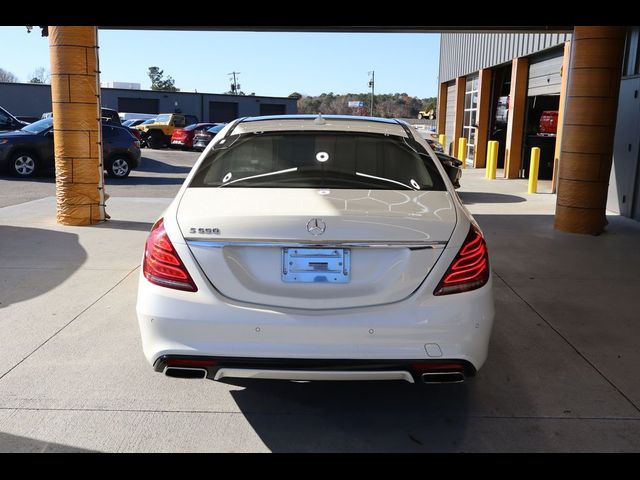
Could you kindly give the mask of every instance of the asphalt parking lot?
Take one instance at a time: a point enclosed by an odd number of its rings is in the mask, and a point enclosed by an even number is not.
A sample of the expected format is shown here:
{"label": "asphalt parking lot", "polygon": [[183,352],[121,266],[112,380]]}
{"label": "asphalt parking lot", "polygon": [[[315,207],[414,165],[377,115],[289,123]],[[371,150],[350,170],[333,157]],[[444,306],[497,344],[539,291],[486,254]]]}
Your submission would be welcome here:
{"label": "asphalt parking lot", "polygon": [[[154,150],[143,147],[140,166],[125,179],[113,179],[105,176],[106,193],[114,197],[145,197],[149,198],[172,197],[176,194],[191,168],[199,156],[200,152],[176,150]],[[52,173],[39,175],[35,178],[27,181],[8,175],[4,171],[0,176],[0,207],[13,205],[55,195],[55,180]]]}
{"label": "asphalt parking lot", "polygon": [[478,376],[462,384],[425,386],[396,382],[298,382],[237,380],[222,382],[168,378],[154,372],[142,354],[135,309],[139,264],[144,242],[152,223],[171,200],[197,153],[144,150],[143,169],[108,189],[110,221],[89,228],[56,225],[52,182],[1,180],[40,197],[0,208],[0,452],[155,452],[178,451],[233,452],[571,452],[575,451],[640,452],[640,385],[637,380],[640,297],[640,253],[637,249],[640,227],[629,219],[611,215],[608,233],[599,237],[566,234],[553,229],[554,195],[527,195],[525,180],[486,182],[481,171],[465,170],[460,195],[484,230],[489,245],[494,279],[496,316],[488,360]]}

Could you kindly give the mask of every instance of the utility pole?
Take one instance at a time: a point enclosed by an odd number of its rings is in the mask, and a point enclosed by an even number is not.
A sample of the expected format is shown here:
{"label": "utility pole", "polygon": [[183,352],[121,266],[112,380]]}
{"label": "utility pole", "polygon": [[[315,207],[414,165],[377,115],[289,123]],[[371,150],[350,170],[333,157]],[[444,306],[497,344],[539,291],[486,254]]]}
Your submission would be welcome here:
{"label": "utility pole", "polygon": [[368,73],[370,77],[369,84],[368,84],[371,89],[370,111],[370,116],[374,116],[374,99],[375,77],[375,71],[369,71]]}
{"label": "utility pole", "polygon": [[232,75],[233,77],[233,82],[231,86],[231,91],[235,94],[237,94],[240,88],[240,86],[237,82],[236,79],[236,75],[238,75],[242,72],[236,72],[234,71],[227,74],[228,75]]}

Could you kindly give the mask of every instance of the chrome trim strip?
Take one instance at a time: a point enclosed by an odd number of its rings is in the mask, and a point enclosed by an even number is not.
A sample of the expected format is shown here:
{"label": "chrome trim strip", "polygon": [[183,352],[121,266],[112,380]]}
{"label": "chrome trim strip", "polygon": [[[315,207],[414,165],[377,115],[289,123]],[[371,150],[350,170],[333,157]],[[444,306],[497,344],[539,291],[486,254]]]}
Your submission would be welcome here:
{"label": "chrome trim strip", "polygon": [[222,367],[218,370],[213,380],[219,380],[223,378],[249,378],[312,381],[316,380],[345,381],[370,380],[403,380],[414,384],[413,376],[407,371],[332,371],[282,370],[231,368]]}
{"label": "chrome trim strip", "polygon": [[271,247],[294,248],[303,248],[307,247],[314,248],[399,248],[422,249],[443,249],[447,243],[446,241],[429,241],[423,242],[401,241],[375,241],[369,242],[339,241],[335,242],[299,241],[274,240],[272,241],[237,239],[220,241],[185,238],[186,241],[189,246],[195,246],[219,248],[227,246],[254,247]]}

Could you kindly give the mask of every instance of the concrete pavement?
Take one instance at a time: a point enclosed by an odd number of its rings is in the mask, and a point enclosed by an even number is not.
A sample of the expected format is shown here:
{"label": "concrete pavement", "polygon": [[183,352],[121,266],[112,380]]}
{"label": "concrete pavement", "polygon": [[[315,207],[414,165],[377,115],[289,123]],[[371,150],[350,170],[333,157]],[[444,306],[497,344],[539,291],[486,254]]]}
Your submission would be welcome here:
{"label": "concrete pavement", "polygon": [[[131,172],[130,176],[124,179],[116,179],[105,177],[106,191],[113,197],[119,196],[130,197],[157,197],[164,198],[174,196],[177,192],[200,153],[196,152],[176,150],[152,150],[144,147],[139,168]],[[0,171],[0,207],[14,205],[55,195],[55,180],[53,171],[42,172],[35,178],[28,180],[21,179]]]}
{"label": "concrete pavement", "polygon": [[488,361],[477,377],[462,385],[416,386],[398,382],[366,383],[307,383],[252,381],[215,382],[173,379],[154,373],[142,355],[135,311],[138,266],[148,229],[171,199],[112,197],[107,206],[112,220],[96,227],[65,227],[54,224],[55,206],[53,196],[0,209],[0,451],[210,451],[239,452],[284,451],[640,451],[640,383],[637,379],[640,293],[640,224],[612,215],[607,233],[594,238],[553,231],[554,194],[526,195],[526,181],[485,180],[481,171],[465,170],[460,193],[486,234],[493,268],[497,314]]}

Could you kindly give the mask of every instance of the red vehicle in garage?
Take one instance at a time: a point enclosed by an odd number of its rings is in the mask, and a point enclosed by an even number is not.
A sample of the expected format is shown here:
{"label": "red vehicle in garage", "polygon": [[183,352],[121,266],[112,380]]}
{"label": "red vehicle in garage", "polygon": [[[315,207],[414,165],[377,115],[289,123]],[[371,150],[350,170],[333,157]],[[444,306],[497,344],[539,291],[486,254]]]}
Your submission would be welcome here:
{"label": "red vehicle in garage", "polygon": [[217,124],[211,123],[197,123],[195,124],[189,125],[183,128],[178,128],[174,130],[171,139],[171,147],[180,147],[185,149],[189,149],[193,148],[193,142],[194,136],[197,132],[209,129]]}

